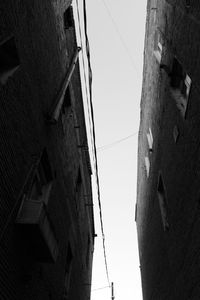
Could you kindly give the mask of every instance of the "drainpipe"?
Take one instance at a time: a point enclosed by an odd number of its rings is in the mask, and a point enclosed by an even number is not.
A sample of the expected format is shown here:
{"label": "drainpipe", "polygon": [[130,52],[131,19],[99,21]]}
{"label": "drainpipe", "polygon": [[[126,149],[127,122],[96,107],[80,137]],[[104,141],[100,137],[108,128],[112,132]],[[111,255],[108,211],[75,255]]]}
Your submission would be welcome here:
{"label": "drainpipe", "polygon": [[78,46],[77,48],[72,59],[72,61],[66,75],[61,89],[57,97],[55,109],[54,107],[53,112],[50,116],[49,122],[53,124],[57,123],[60,113],[64,100],[64,96],[67,88],[69,84],[73,73],[75,68],[79,53],[81,50],[80,46],[79,48]]}

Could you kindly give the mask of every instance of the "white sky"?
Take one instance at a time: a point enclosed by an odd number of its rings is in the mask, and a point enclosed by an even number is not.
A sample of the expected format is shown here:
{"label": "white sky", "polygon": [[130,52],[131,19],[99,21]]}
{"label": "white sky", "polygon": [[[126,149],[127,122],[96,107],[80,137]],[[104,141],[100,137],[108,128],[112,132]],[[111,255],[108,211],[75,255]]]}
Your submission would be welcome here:
{"label": "white sky", "polygon": [[[145,22],[146,14],[146,0],[135,1],[131,0],[87,0],[88,35],[90,46],[91,62],[93,73],[93,102],[95,118],[96,140],[97,148],[124,138],[138,131],[140,106]],[[136,230],[136,225],[134,219],[136,196],[137,170],[137,133],[136,135],[114,146],[98,152],[98,161],[101,197],[108,266],[110,281],[114,282],[115,294],[115,299],[138,300],[142,299]],[[105,269],[97,200],[94,192],[95,226],[98,236],[95,240],[95,247],[93,269],[92,291],[91,300],[104,300],[111,299],[111,292],[109,288],[99,289],[108,285]]]}

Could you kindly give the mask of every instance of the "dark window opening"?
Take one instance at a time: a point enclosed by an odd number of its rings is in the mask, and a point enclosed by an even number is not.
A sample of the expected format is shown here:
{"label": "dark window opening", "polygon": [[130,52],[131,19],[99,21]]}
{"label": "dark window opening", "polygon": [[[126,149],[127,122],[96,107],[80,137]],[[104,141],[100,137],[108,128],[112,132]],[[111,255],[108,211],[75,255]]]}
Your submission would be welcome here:
{"label": "dark window opening", "polygon": [[175,57],[173,61],[172,70],[170,75],[171,79],[171,81],[170,83],[172,88],[177,89],[179,89],[182,95],[187,98],[189,97],[189,95],[191,84],[191,79],[187,73],[184,70],[182,66],[176,58]]}
{"label": "dark window opening", "polygon": [[70,244],[68,244],[67,254],[66,263],[65,271],[68,273],[70,272],[71,265],[73,257],[73,256]]}
{"label": "dark window opening", "polygon": [[182,83],[184,79],[186,74],[185,73],[183,70],[183,68],[181,64],[180,64],[176,58],[174,58],[172,67],[171,76],[171,86],[174,88],[180,88],[182,87]]}
{"label": "dark window opening", "polygon": [[64,98],[63,104],[62,107],[62,112],[64,115],[71,106],[71,98],[70,87],[68,86],[65,93]]}
{"label": "dark window opening", "polygon": [[51,168],[46,149],[44,149],[36,165],[34,165],[34,169],[32,175],[30,179],[29,186],[24,193],[21,205],[17,216],[16,223],[23,236],[24,241],[28,240],[28,248],[30,252],[37,260],[45,262],[55,262],[57,258],[58,254],[58,245],[56,236],[52,222],[50,217],[47,211],[47,205],[50,197],[52,185],[53,176],[52,175]]}
{"label": "dark window opening", "polygon": [[158,187],[157,188],[159,203],[161,215],[164,231],[169,230],[168,213],[168,205],[166,195],[165,189],[164,187],[163,180],[161,175],[159,175]]}
{"label": "dark window opening", "polygon": [[80,168],[79,168],[77,180],[77,186],[81,185],[82,181],[81,172]]}
{"label": "dark window opening", "polygon": [[192,81],[190,77],[185,71],[182,66],[176,58],[174,58],[171,72],[169,74],[170,77],[171,93],[176,102],[177,107],[180,111],[183,117],[185,118],[185,116],[187,108],[188,100],[191,88]]}
{"label": "dark window opening", "polygon": [[[47,182],[51,181],[53,180],[53,176],[51,166],[50,164],[48,155],[46,150],[45,148],[42,154],[41,159],[39,166],[40,173],[42,178]],[[44,178],[45,176],[45,180]]]}
{"label": "dark window opening", "polygon": [[27,195],[27,199],[34,200],[38,200],[42,201],[46,204],[47,204],[51,189],[53,178],[52,172],[48,156],[46,149],[43,152],[36,171],[32,181],[31,187]]}
{"label": "dark window opening", "polygon": [[20,63],[19,58],[18,52],[16,46],[14,37],[12,37],[5,41],[0,45],[0,82],[3,84],[5,84],[9,77],[13,75],[13,74],[17,69],[18,68]]}
{"label": "dark window opening", "polygon": [[68,244],[67,254],[65,270],[65,276],[64,289],[64,293],[63,297],[64,299],[68,299],[69,288],[70,286],[70,281],[72,265],[73,256],[70,244]]}
{"label": "dark window opening", "polygon": [[64,13],[64,19],[63,17],[64,21],[64,28],[66,29],[70,29],[68,28],[73,27],[74,23],[73,16],[73,11],[72,6],[69,6]]}
{"label": "dark window opening", "polygon": [[78,173],[78,174],[76,182],[75,193],[75,199],[77,212],[79,215],[80,206],[82,191],[82,180],[80,167]]}
{"label": "dark window opening", "polygon": [[135,205],[135,222],[137,222],[137,202]]}
{"label": "dark window opening", "polygon": [[87,246],[86,261],[86,266],[88,267],[89,266],[90,254],[90,243],[91,245],[89,234],[88,236]]}
{"label": "dark window opening", "polygon": [[186,7],[189,8],[191,4],[191,0],[185,0]]}

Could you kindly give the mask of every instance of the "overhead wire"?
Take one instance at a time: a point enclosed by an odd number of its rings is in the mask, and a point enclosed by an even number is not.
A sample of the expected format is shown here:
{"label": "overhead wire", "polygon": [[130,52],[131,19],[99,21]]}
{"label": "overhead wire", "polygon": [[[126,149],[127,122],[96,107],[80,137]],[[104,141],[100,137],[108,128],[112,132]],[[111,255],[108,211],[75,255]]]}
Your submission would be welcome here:
{"label": "overhead wire", "polygon": [[[98,200],[99,208],[100,220],[102,236],[103,245],[104,257],[106,272],[108,284],[110,287],[110,282],[109,277],[107,259],[105,243],[105,238],[103,222],[102,211],[101,200],[100,189],[99,176],[97,159],[96,140],[95,128],[94,119],[94,114],[92,98],[92,82],[91,73],[89,73],[89,78],[90,98],[90,102],[91,116],[93,127],[93,134],[94,148],[95,162],[96,180],[97,188]],[[83,1],[84,15],[85,32],[86,40],[86,52],[88,60],[88,64],[89,70],[91,70],[90,59],[89,44],[87,34],[87,26],[86,7],[86,2],[85,0]]]}
{"label": "overhead wire", "polygon": [[110,9],[105,1],[106,0],[101,0],[107,12],[108,16],[109,16],[115,30],[123,47],[126,52],[127,56],[128,56],[130,61],[131,61],[132,65],[133,68],[137,75],[139,73],[138,69],[134,60],[131,54],[130,53],[126,43],[119,29],[118,28],[117,24],[114,18],[113,17],[111,12]]}
{"label": "overhead wire", "polygon": [[[86,50],[86,54],[88,63],[89,81],[89,96],[88,94],[88,90],[86,94],[88,106],[88,111],[90,111],[91,115],[91,119],[92,126],[90,123],[90,132],[92,135],[93,141],[92,148],[94,159],[94,164],[96,179],[97,193],[99,209],[100,221],[102,237],[103,246],[104,260],[106,272],[107,279],[109,287],[111,286],[110,283],[108,268],[106,249],[105,242],[105,238],[103,220],[100,189],[99,177],[98,166],[97,158],[96,139],[95,129],[94,118],[94,114],[92,98],[92,73],[90,60],[90,56],[89,43],[87,33],[87,25],[86,6],[86,2],[85,0],[83,1],[84,21],[84,30],[85,36]],[[81,30],[81,26],[78,0],[76,0],[77,12],[78,16],[79,32],[81,40],[82,45],[83,44],[83,40]],[[86,69],[85,71],[86,68],[83,55],[82,55],[84,74],[84,79],[86,87],[85,87],[87,90]]]}
{"label": "overhead wire", "polygon": [[118,144],[123,142],[137,135],[138,133],[138,131],[134,133],[121,139],[120,139],[109,144],[104,145],[97,148],[97,151],[103,151],[111,148],[117,145]]}
{"label": "overhead wire", "polygon": [[87,107],[89,123],[90,133],[91,140],[91,144],[92,150],[93,160],[95,159],[93,147],[94,142],[93,139],[92,121],[91,119],[90,106],[89,96],[90,92],[88,92],[88,88],[86,72],[86,68],[84,59],[83,46],[83,38],[81,28],[81,19],[80,17],[78,0],[76,0],[77,17],[78,19],[78,28],[80,40],[80,45],[82,50],[81,53],[81,58],[83,70],[83,74],[85,86],[85,91],[87,103]]}
{"label": "overhead wire", "polygon": [[94,289],[93,288],[92,292],[95,292],[103,289],[110,288],[110,286],[105,286],[100,288]]}

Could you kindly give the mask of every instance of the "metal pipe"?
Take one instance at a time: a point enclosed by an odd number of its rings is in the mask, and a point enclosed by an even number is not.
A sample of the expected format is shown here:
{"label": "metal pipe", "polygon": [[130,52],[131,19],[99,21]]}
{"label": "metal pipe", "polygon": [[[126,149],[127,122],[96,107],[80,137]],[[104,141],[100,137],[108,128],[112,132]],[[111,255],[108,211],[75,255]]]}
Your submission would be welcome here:
{"label": "metal pipe", "polygon": [[79,48],[78,46],[75,52],[70,66],[68,71],[66,75],[61,89],[57,97],[56,106],[54,110],[53,111],[52,116],[51,114],[49,122],[55,124],[58,120],[60,113],[64,100],[64,96],[67,88],[70,82],[73,72],[75,68],[79,53],[81,50],[80,46]]}

